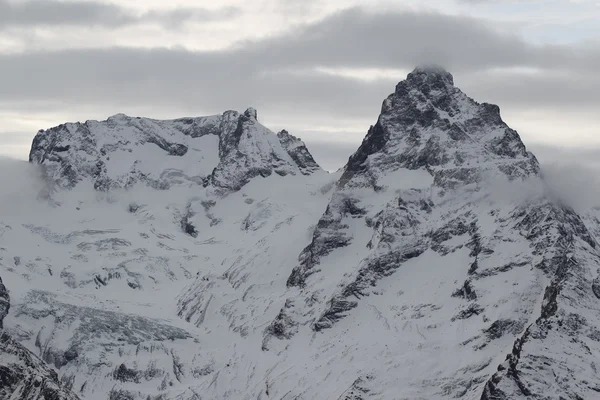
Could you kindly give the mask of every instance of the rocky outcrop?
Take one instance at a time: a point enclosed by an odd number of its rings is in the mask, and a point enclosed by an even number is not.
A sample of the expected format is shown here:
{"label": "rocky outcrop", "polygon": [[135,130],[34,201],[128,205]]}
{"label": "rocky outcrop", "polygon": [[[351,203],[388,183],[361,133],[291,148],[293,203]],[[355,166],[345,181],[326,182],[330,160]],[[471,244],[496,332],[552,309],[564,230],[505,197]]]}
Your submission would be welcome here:
{"label": "rocky outcrop", "polygon": [[380,116],[376,124],[372,126],[360,147],[350,158],[339,183],[340,187],[352,187],[365,186],[377,189],[381,187],[379,178],[401,168],[412,170],[425,169],[433,176],[435,187],[450,188],[478,182],[485,177],[485,173],[499,171],[510,179],[523,178],[539,173],[539,166],[534,156],[527,152],[517,132],[511,129],[501,120],[499,106],[484,103],[480,105],[454,86],[453,75],[437,67],[418,68],[408,75],[406,80],[398,83],[394,92],[383,103]]}
{"label": "rocky outcrop", "polygon": [[0,329],[3,329],[3,321],[6,316],[7,316],[10,309],[10,300],[8,292],[2,281],[1,277],[0,280]]}
{"label": "rocky outcrop", "polygon": [[0,398],[23,400],[78,400],[77,396],[63,387],[56,372],[49,367],[40,359],[13,339],[5,332],[1,332],[0,337]]}
{"label": "rocky outcrop", "polygon": [[298,138],[290,134],[284,129],[277,134],[282,146],[296,164],[300,170],[304,175],[309,175],[321,169],[308,150],[305,144]]}
{"label": "rocky outcrop", "polygon": [[284,149],[282,143],[287,143],[267,129],[258,122],[256,110],[250,108],[240,115],[236,113],[227,115],[228,124],[229,128],[222,131],[219,140],[219,163],[211,174],[205,181],[205,186],[213,186],[219,191],[237,191],[252,179],[259,176],[266,177],[274,173],[281,176],[310,173],[307,168],[296,161],[289,153],[288,149]]}

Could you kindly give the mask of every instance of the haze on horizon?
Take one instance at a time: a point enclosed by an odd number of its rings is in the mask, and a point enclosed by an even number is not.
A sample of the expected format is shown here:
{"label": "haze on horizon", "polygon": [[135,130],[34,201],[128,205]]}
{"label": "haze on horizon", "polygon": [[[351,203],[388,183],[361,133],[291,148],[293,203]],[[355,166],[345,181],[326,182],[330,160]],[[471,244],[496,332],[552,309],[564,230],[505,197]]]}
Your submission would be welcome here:
{"label": "haze on horizon", "polygon": [[156,118],[170,118],[216,114],[228,109],[258,108],[260,121],[273,130],[284,128],[303,139],[324,167],[331,170],[342,166],[376,120],[381,102],[416,65],[435,63],[452,72],[457,86],[478,101],[499,104],[506,123],[518,130],[524,141],[543,162],[577,163],[595,167],[600,153],[600,95],[600,3],[594,0],[433,0],[426,3],[418,0],[264,0],[256,1],[226,0],[218,2],[183,0],[166,3],[156,0],[126,0],[115,2],[100,0],[0,0],[0,154],[25,160],[35,131],[69,121],[100,120],[117,113]]}

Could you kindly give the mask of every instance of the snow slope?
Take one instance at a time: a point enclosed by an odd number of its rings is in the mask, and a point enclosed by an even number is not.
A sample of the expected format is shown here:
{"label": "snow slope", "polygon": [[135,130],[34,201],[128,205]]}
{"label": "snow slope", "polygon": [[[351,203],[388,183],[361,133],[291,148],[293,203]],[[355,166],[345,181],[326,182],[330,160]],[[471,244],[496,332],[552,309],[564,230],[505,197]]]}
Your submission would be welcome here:
{"label": "snow slope", "polygon": [[62,125],[37,134],[31,149],[31,173],[42,175],[3,207],[0,223],[0,268],[12,305],[4,321],[5,332],[57,371],[64,388],[85,399],[484,399],[591,399],[599,396],[600,380],[596,374],[600,335],[596,327],[600,310],[600,256],[595,234],[600,231],[598,210],[573,210],[552,195],[543,179],[536,159],[502,120],[498,106],[477,103],[455,87],[450,73],[438,68],[416,68],[383,103],[380,117],[339,175],[322,172],[302,142],[285,131],[276,135],[260,124],[253,108],[242,114],[230,111],[218,116],[161,121],[117,115],[105,121]]}

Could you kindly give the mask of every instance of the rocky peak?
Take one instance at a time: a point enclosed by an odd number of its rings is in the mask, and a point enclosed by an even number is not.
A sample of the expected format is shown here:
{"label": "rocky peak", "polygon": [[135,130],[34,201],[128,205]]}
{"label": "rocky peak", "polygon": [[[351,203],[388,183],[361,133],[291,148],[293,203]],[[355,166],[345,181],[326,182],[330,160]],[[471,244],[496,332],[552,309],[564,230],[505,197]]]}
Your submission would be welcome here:
{"label": "rocky peak", "polygon": [[308,150],[305,144],[301,139],[289,134],[286,130],[282,130],[277,134],[282,146],[298,166],[303,175],[309,175],[321,169]]}
{"label": "rocky peak", "polygon": [[214,186],[221,191],[237,190],[255,176],[267,176],[274,172],[281,175],[309,174],[319,169],[306,148],[300,149],[296,145],[291,152],[283,148],[277,136],[257,121],[257,111],[250,107],[242,114],[235,111],[227,111],[220,115],[170,120],[159,120],[131,117],[118,113],[104,121],[91,121],[63,124],[47,130],[41,130],[34,138],[30,154],[30,162],[42,165],[48,180],[63,188],[71,188],[82,182],[91,182],[96,190],[106,190],[131,186],[139,182],[161,189],[166,189],[175,184]]}
{"label": "rocky peak", "polygon": [[[469,234],[476,238],[477,220],[471,215],[465,216],[465,222],[451,228],[437,226],[436,218],[430,219],[433,212],[459,215],[464,212],[469,196],[452,195],[456,189],[489,190],[488,180],[498,177],[513,180],[537,177],[539,168],[535,157],[527,152],[516,131],[509,128],[502,120],[497,106],[477,103],[453,85],[452,75],[440,68],[418,68],[409,75],[384,102],[377,123],[371,127],[358,150],[350,157],[329,204],[313,233],[313,240],[302,252],[287,282],[288,287],[300,287],[308,292],[321,290],[319,278],[310,278],[325,268],[320,261],[333,252],[353,254],[350,263],[356,262],[356,254],[362,254],[355,280],[329,299],[327,308],[313,324],[313,329],[318,331],[329,327],[359,303],[354,298],[361,298],[376,282],[389,274],[401,265],[431,249],[442,252],[437,236],[431,241],[427,232],[441,230],[440,237],[448,237],[446,229],[454,230],[458,236]],[[311,302],[301,298],[290,300],[270,327],[268,334],[282,338],[291,337],[298,327],[308,323],[305,316],[316,310],[304,305]],[[366,243],[356,244],[351,229],[361,218],[374,233]],[[447,202],[445,212],[436,207],[436,202]]]}
{"label": "rocky peak", "polygon": [[535,157],[527,152],[517,132],[508,127],[501,119],[499,107],[488,103],[479,104],[453,85],[453,75],[438,67],[421,67],[410,73],[407,78],[396,86],[395,92],[384,101],[377,123],[371,127],[360,148],[350,158],[340,182],[341,186],[347,185],[370,186],[379,189],[378,177],[402,168],[427,170],[433,177],[440,188],[448,188],[479,181],[484,173],[499,171],[510,179],[523,178],[538,173],[539,168]]}
{"label": "rocky peak", "polygon": [[438,66],[421,66],[416,68],[413,72],[409,73],[405,82],[416,87],[432,89],[443,89],[454,85],[454,80],[452,74],[447,71],[443,68]]}
{"label": "rocky peak", "polygon": [[244,113],[244,117],[245,116],[248,118],[252,118],[255,120],[257,120],[257,110],[251,107],[248,107]]}

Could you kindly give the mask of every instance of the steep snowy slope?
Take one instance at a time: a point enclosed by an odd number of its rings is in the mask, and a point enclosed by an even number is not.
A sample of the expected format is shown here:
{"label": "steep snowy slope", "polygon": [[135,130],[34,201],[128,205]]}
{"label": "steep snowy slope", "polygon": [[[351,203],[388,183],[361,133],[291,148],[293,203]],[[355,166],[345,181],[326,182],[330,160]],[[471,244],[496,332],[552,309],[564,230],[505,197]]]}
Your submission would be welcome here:
{"label": "steep snowy slope", "polygon": [[455,87],[452,76],[440,68],[418,68],[384,101],[381,114],[339,176],[322,172],[302,142],[284,131],[276,135],[257,122],[255,109],[209,117],[163,121],[116,116],[106,121],[64,125],[37,133],[29,159],[40,166],[45,187],[38,199],[26,192],[20,201],[10,201],[0,219],[0,267],[13,304],[3,324],[10,335],[57,370],[64,387],[87,399],[346,399],[591,399],[600,396],[600,380],[596,372],[600,341],[597,323],[600,313],[600,256],[595,238],[600,226],[593,210],[581,210],[585,218],[550,195],[535,157],[527,151],[518,134],[502,121],[498,106],[477,103]]}
{"label": "steep snowy slope", "polygon": [[[135,142],[132,132],[141,137],[149,133],[136,127],[145,121],[119,116],[122,126],[110,128],[110,122],[89,122],[89,135],[73,128],[56,128],[37,134],[31,160],[40,160],[44,180],[31,190],[16,194],[5,205],[0,220],[0,264],[14,304],[6,320],[7,331],[58,371],[64,384],[85,399],[128,398],[194,398],[196,380],[225,367],[229,360],[205,356],[207,344],[217,348],[227,341],[226,332],[221,332],[218,343],[205,342],[202,330],[178,317],[177,296],[196,275],[218,275],[220,268],[238,263],[248,268],[259,262],[291,264],[309,236],[308,230],[325,206],[335,177],[320,170],[300,140],[286,133],[275,135],[257,122],[253,109],[244,114],[224,113],[237,116],[234,128],[217,132],[212,142],[195,143],[183,133],[180,138],[196,155],[214,152],[210,167],[204,165],[208,158],[203,156],[177,164],[182,158],[164,152],[154,144]],[[269,273],[253,291],[259,292],[278,279],[284,283],[288,272]],[[119,134],[130,135],[124,151],[119,145],[102,155],[97,149],[120,140]],[[97,164],[98,158],[108,166],[105,176],[97,177],[86,166]],[[186,179],[197,171],[207,171],[202,180]],[[95,147],[77,150],[87,137]],[[139,175],[130,174],[130,165],[137,165]],[[170,126],[173,121],[159,121],[155,125]],[[166,137],[167,129],[155,132]],[[67,179],[76,170],[76,179]],[[131,183],[131,176],[142,177]],[[157,176],[162,184],[153,185]],[[133,155],[130,160],[121,153]]]}
{"label": "steep snowy slope", "polygon": [[65,400],[78,400],[77,396],[62,387],[56,372],[50,368],[40,359],[25,348],[2,330],[3,319],[8,314],[10,307],[10,299],[7,291],[0,278],[0,399],[15,399],[31,400],[42,399]]}
{"label": "steep snowy slope", "polygon": [[517,134],[501,120],[498,107],[474,102],[455,87],[451,75],[439,69],[417,69],[384,101],[380,117],[346,167],[323,217],[289,278],[290,296],[266,332],[265,340],[274,350],[295,345],[298,336],[316,334],[311,344],[331,363],[316,377],[327,376],[313,385],[314,396],[332,381],[350,384],[342,398],[428,399],[433,398],[505,399],[530,398],[592,398],[598,389],[593,360],[599,349],[592,317],[600,309],[591,287],[599,264],[597,243],[575,212],[547,198],[536,159],[526,151]]}

